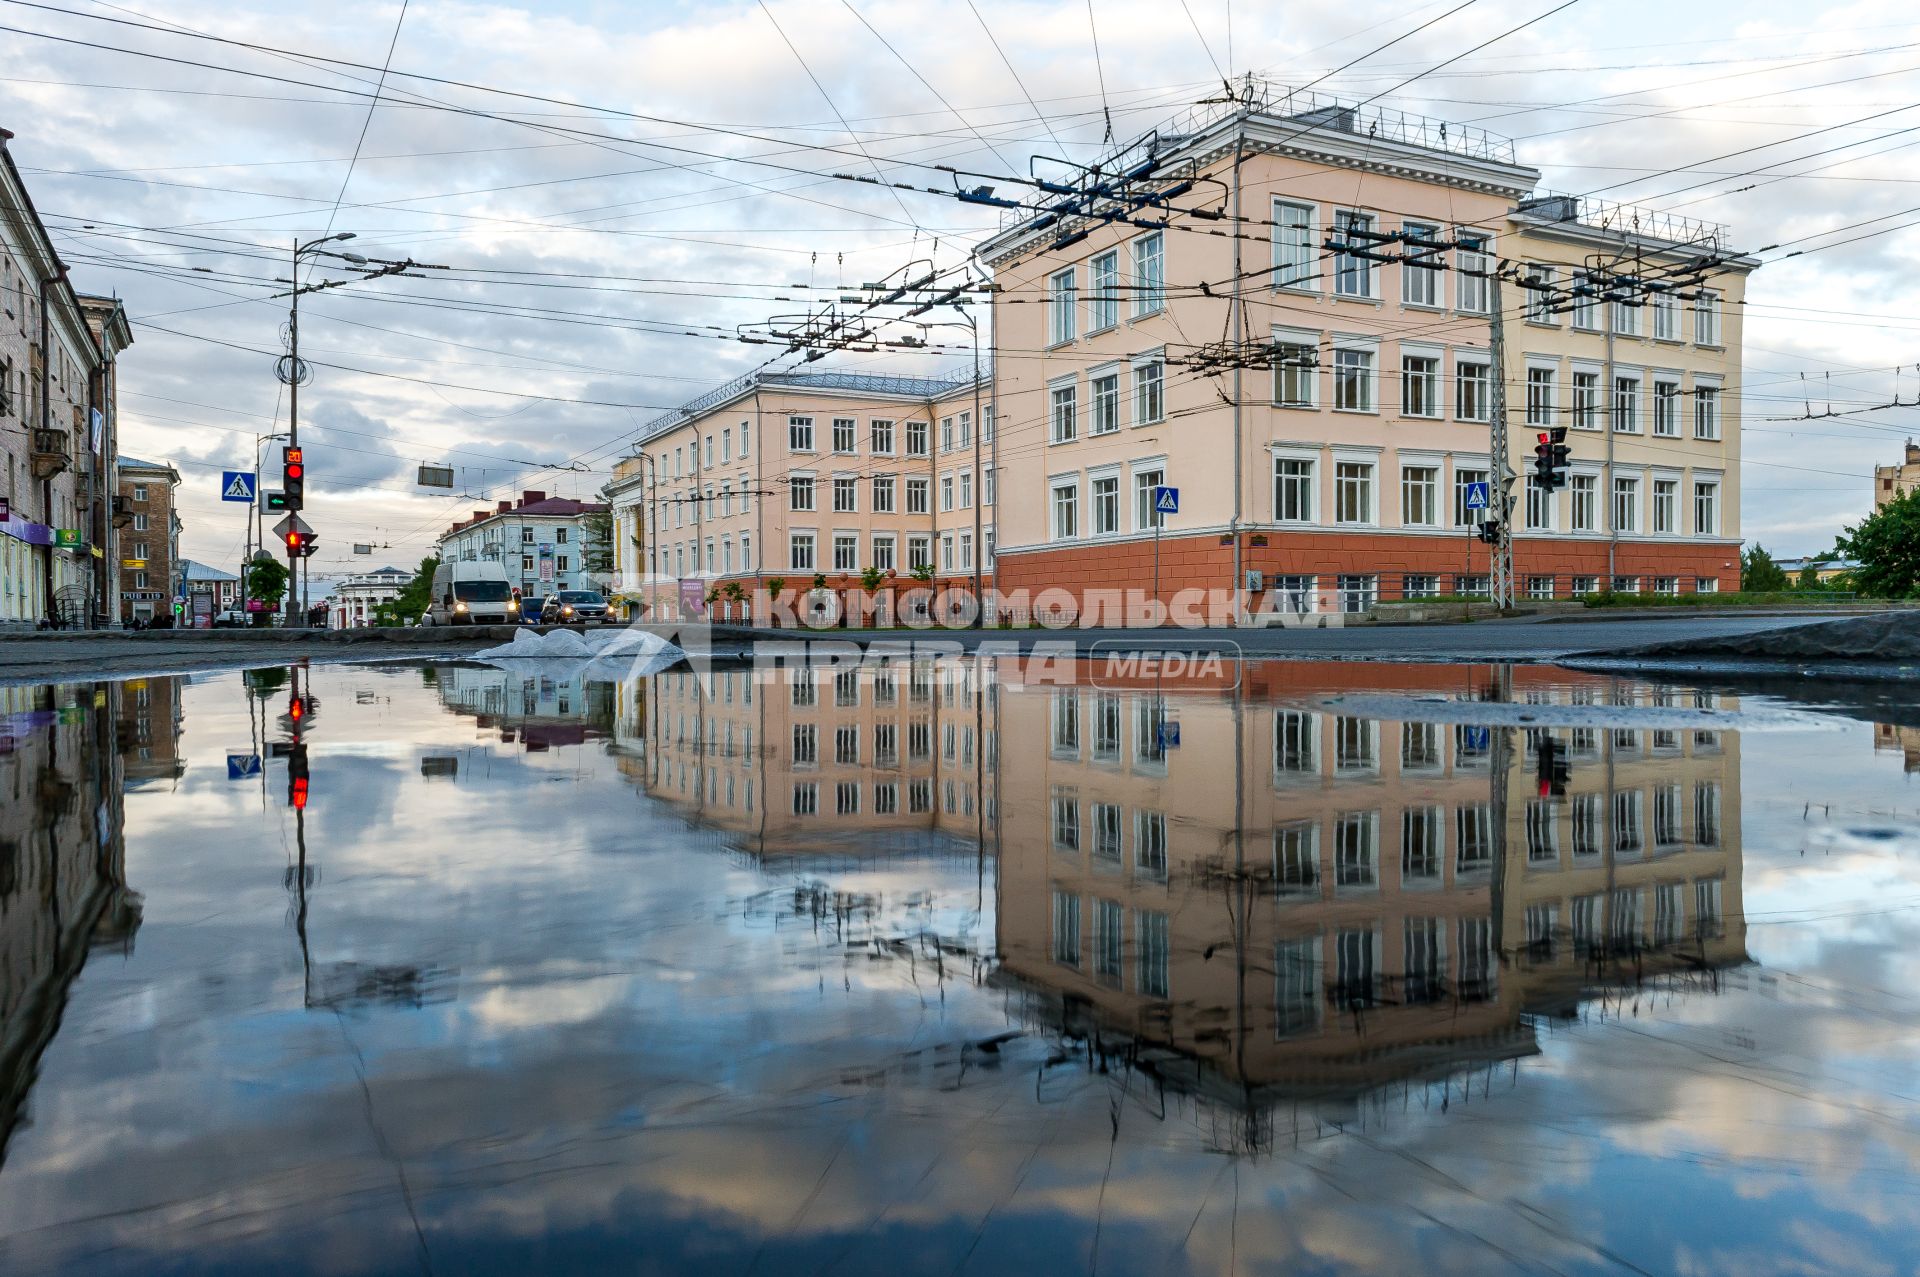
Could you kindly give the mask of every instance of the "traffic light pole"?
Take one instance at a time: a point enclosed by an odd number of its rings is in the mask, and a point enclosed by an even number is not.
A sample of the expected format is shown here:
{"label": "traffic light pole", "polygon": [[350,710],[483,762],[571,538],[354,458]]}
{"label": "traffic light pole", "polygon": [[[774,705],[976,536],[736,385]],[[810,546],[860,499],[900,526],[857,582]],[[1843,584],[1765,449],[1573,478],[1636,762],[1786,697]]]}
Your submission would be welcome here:
{"label": "traffic light pole", "polygon": [[1514,575],[1512,533],[1513,498],[1510,489],[1516,474],[1510,465],[1507,414],[1507,381],[1504,342],[1504,321],[1500,272],[1497,265],[1489,273],[1491,392],[1491,491],[1495,501],[1493,512],[1498,526],[1490,555],[1491,599],[1496,608],[1504,611],[1514,606]]}
{"label": "traffic light pole", "polygon": [[[289,340],[292,376],[288,379],[289,399],[289,447],[298,448],[298,387],[302,376],[299,354],[298,304],[300,292],[300,246],[296,238],[293,254],[291,278],[292,282],[289,328]],[[295,588],[301,564],[296,548],[290,543],[287,550],[289,573],[287,588],[285,624],[290,628],[295,625],[299,605]]]}

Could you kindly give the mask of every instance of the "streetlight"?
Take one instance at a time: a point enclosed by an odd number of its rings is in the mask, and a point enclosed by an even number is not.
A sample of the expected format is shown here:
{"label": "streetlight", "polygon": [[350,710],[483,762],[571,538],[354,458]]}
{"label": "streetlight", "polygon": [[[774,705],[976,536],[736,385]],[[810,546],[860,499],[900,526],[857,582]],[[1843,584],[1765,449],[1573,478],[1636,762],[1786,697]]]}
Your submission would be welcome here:
{"label": "streetlight", "polygon": [[[324,245],[352,240],[357,236],[352,232],[340,232],[311,240],[303,244],[296,239],[294,244],[289,329],[289,355],[277,369],[280,379],[289,389],[289,430],[286,436],[290,448],[298,448],[298,387],[306,378],[306,370],[299,357],[298,300],[301,294],[300,267],[303,258],[319,253]],[[295,580],[301,580],[302,559],[289,554],[290,577],[286,605],[286,624],[290,627],[294,625],[301,602],[292,586]],[[364,264],[367,259],[357,254],[338,254],[353,264]]]}

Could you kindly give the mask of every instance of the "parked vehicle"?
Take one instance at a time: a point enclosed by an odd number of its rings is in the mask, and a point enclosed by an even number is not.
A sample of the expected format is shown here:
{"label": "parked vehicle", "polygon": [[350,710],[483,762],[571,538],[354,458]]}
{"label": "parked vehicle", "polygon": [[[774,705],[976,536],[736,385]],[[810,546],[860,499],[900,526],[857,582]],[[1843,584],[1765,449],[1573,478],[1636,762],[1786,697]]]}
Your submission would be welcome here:
{"label": "parked vehicle", "polygon": [[431,590],[431,601],[422,623],[428,626],[517,623],[520,616],[520,602],[514,595],[504,568],[499,563],[476,561],[443,562],[435,570]]}
{"label": "parked vehicle", "polygon": [[608,606],[604,597],[595,591],[562,591],[545,599],[541,621],[551,624],[604,624],[608,617]]}
{"label": "parked vehicle", "polygon": [[522,623],[531,625],[541,623],[543,619],[543,607],[546,600],[544,596],[523,596],[520,600],[520,619]]}
{"label": "parked vehicle", "polygon": [[243,609],[226,609],[216,613],[212,620],[212,628],[248,628],[252,623],[250,614]]}

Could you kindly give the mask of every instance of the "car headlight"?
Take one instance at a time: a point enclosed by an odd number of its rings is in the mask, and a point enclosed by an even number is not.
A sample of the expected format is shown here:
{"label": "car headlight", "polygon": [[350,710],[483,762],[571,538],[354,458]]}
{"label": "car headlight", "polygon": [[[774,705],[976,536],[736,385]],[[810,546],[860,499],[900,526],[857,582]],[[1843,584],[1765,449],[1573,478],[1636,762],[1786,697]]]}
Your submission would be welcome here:
{"label": "car headlight", "polygon": [[517,612],[519,609],[519,604],[517,600],[508,600],[508,612]]}
{"label": "car headlight", "polygon": [[571,615],[574,610],[571,606],[564,606],[561,610],[563,615]]}
{"label": "car headlight", "polygon": [[464,602],[456,602],[454,610],[458,613],[462,613],[468,610],[467,604]]}

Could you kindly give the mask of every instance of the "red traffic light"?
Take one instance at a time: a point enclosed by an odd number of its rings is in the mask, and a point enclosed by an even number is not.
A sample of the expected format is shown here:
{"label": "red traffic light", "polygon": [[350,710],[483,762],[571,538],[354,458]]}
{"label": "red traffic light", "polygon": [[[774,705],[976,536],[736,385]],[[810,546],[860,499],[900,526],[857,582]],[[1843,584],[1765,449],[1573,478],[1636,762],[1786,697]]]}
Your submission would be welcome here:
{"label": "red traffic light", "polygon": [[306,778],[298,778],[291,782],[290,792],[291,804],[294,809],[305,810],[308,801],[309,783]]}
{"label": "red traffic light", "polygon": [[290,700],[289,709],[289,716],[296,724],[304,717],[305,709],[302,698],[296,696]]}
{"label": "red traffic light", "polygon": [[288,531],[285,535],[285,542],[290,553],[297,553],[303,542],[303,535],[298,531]]}

